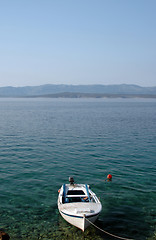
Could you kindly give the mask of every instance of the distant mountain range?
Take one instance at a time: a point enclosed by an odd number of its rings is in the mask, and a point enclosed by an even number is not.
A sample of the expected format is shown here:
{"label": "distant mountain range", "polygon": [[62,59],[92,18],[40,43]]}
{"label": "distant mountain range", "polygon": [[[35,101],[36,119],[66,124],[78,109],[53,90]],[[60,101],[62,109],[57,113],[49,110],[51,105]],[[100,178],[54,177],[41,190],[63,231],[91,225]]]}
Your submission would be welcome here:
{"label": "distant mountain range", "polygon": [[118,96],[125,97],[126,95],[129,97],[133,97],[137,95],[141,97],[156,97],[156,87],[143,87],[136,85],[121,84],[119,85],[68,85],[62,84],[58,85],[50,84],[45,84],[47,85],[36,86],[14,87],[9,86],[7,87],[0,87],[0,97],[113,97]]}

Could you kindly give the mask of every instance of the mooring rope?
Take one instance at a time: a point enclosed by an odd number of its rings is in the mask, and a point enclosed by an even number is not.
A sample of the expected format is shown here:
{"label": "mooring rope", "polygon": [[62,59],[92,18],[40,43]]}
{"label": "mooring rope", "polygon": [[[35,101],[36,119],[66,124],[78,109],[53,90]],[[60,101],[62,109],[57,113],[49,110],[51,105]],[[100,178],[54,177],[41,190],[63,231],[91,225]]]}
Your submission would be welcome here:
{"label": "mooring rope", "polygon": [[110,233],[100,228],[93,223],[89,220],[86,218],[84,219],[86,220],[95,227],[99,230],[103,232],[104,232],[104,233],[116,238],[124,240],[133,240],[135,239],[130,239],[117,236]]}

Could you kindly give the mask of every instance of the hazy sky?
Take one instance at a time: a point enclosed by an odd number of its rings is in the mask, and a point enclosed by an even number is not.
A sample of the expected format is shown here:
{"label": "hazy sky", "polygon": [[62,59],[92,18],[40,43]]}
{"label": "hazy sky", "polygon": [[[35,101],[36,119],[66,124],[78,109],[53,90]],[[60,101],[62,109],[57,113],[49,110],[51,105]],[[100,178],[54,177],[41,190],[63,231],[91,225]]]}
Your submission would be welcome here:
{"label": "hazy sky", "polygon": [[143,86],[156,86],[156,0],[0,0],[0,86],[17,86],[38,85],[50,83],[55,84],[119,84],[123,83],[130,84],[135,84]]}

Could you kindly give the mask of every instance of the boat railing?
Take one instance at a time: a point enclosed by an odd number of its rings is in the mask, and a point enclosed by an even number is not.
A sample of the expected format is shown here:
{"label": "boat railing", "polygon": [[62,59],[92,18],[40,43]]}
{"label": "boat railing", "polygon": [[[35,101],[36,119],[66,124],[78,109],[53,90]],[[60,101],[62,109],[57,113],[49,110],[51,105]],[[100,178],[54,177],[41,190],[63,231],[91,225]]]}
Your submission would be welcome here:
{"label": "boat railing", "polygon": [[98,198],[95,193],[91,190],[89,188],[90,195],[91,193],[92,198],[94,198],[95,202],[99,202],[98,203],[100,202]]}
{"label": "boat railing", "polygon": [[100,202],[97,196],[94,194],[93,197],[96,203],[97,201],[99,203]]}

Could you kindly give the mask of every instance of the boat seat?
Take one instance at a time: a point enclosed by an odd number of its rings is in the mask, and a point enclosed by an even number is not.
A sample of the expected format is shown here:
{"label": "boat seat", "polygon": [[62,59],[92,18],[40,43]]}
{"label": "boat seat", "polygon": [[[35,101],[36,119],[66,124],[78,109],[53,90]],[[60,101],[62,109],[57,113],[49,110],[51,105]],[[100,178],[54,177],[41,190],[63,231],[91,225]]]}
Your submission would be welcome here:
{"label": "boat seat", "polygon": [[87,196],[86,197],[84,196],[79,197],[81,196],[73,196],[67,197],[66,195],[66,198],[64,202],[62,203],[68,203],[81,202],[88,202],[89,200]]}
{"label": "boat seat", "polygon": [[89,196],[86,195],[66,195],[67,198],[73,197],[71,198],[78,197],[85,198]]}

